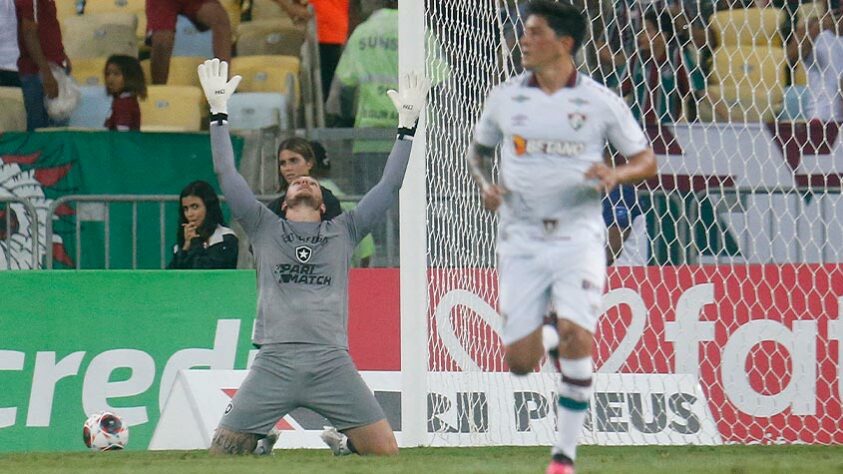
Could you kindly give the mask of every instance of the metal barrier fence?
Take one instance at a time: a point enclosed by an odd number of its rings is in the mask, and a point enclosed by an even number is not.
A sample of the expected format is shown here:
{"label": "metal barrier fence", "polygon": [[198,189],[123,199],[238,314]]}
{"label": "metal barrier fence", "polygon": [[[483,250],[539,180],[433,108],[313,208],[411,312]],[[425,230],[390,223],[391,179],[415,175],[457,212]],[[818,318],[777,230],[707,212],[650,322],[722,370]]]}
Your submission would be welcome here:
{"label": "metal barrier fence", "polygon": [[[39,254],[40,246],[38,217],[36,207],[25,198],[12,196],[0,196],[0,239],[2,246],[6,269],[12,269],[14,258],[12,254],[13,241],[13,234],[21,235],[23,237],[16,240],[20,244],[30,243],[31,268],[35,269],[39,268]],[[13,224],[19,227],[20,222],[12,208],[13,203],[20,204],[26,212],[28,219],[28,232],[13,233]],[[47,244],[52,240],[46,240]]]}
{"label": "metal barrier fence", "polygon": [[[69,203],[86,204],[103,204],[98,210],[102,215],[96,219],[104,225],[103,253],[105,269],[111,269],[111,239],[112,225],[109,204],[124,203],[131,205],[131,269],[138,269],[138,204],[143,203],[150,203],[158,205],[159,265],[162,269],[166,267],[169,254],[167,240],[167,203],[178,203],[179,195],[65,195],[53,201],[47,211],[46,242],[52,242],[55,232],[53,217],[56,210],[61,206]],[[386,228],[385,257],[387,263],[397,262],[397,246],[394,219],[387,213],[385,224]],[[77,269],[81,268],[82,257],[84,252],[81,225],[84,220],[77,211],[77,218],[73,221],[74,231],[73,247],[75,251],[75,264]],[[52,246],[47,246],[45,268],[52,269],[54,256]],[[341,203],[358,203],[361,196],[344,196],[338,198]],[[276,199],[279,195],[258,195],[258,200],[266,203]],[[225,196],[220,196],[221,203],[225,203]]]}
{"label": "metal barrier fence", "polygon": [[[813,261],[825,263],[843,261],[843,208],[840,189],[826,189],[769,187],[714,188],[694,193],[656,190],[638,192],[649,222],[647,240],[650,264],[685,264],[706,263],[701,257],[703,250],[695,239],[695,227],[709,225],[702,222],[702,209],[705,201],[715,202],[715,218],[725,215],[738,215],[744,222],[740,226],[728,225],[728,229],[739,243],[739,256],[716,254],[710,257],[716,262],[775,263]],[[158,266],[165,269],[169,255],[167,241],[167,203],[177,203],[178,195],[67,195],[54,200],[46,211],[47,220],[39,225],[37,208],[24,198],[0,196],[0,242],[6,269],[25,267],[11,262],[22,257],[14,255],[13,245],[24,246],[30,268],[39,268],[42,256],[44,268],[53,269],[55,227],[54,212],[65,203],[98,204],[105,237],[103,245],[104,268],[111,268],[111,237],[112,227],[109,204],[122,203],[131,205],[130,240],[124,243],[131,248],[131,269],[138,269],[138,205],[142,203],[157,204]],[[379,244],[378,266],[398,266],[397,223],[389,212]],[[472,193],[459,196],[431,197],[430,218],[435,220],[450,215],[446,207],[464,205],[468,199],[480,199]],[[86,219],[77,215],[73,223],[73,240],[64,242],[75,249],[75,266],[80,269],[83,253],[95,250],[84,248],[80,224]],[[477,261],[489,266],[494,265],[493,249]],[[24,220],[18,218],[12,208],[13,204],[19,205],[28,217]],[[652,256],[659,252],[670,255],[668,263],[653,260]],[[815,199],[814,215],[805,214],[806,201]],[[341,202],[357,203],[361,196],[342,196]],[[265,202],[275,199],[278,195],[259,195],[259,199]],[[838,202],[825,202],[832,197],[837,198]],[[460,251],[457,244],[451,251]],[[44,234],[39,226],[44,225]]]}

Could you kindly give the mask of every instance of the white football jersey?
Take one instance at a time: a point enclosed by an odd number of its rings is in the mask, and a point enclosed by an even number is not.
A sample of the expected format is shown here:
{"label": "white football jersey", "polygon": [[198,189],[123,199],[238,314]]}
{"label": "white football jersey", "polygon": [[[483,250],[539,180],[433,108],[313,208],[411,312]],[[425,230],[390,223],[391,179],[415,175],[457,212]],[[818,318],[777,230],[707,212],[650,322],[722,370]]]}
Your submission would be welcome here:
{"label": "white football jersey", "polygon": [[484,110],[475,130],[475,142],[491,148],[501,143],[500,182],[508,191],[499,210],[500,221],[499,246],[519,235],[529,239],[539,238],[568,240],[580,236],[602,242],[605,227],[602,219],[601,208],[602,194],[595,189],[596,180],[586,180],[584,174],[592,165],[603,161],[603,153],[607,140],[623,155],[628,157],[648,149],[648,140],[626,104],[615,92],[577,72],[565,87],[549,95],[539,88],[532,73],[524,73],[494,88],[487,99]]}

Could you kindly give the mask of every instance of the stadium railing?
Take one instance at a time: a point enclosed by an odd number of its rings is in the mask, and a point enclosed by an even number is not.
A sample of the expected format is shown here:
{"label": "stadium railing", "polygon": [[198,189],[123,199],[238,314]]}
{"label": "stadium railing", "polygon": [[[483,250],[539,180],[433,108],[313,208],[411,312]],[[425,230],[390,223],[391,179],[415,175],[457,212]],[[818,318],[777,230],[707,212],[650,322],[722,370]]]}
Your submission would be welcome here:
{"label": "stadium railing", "polygon": [[[166,203],[178,203],[179,195],[65,195],[53,201],[47,210],[46,229],[46,242],[52,242],[55,234],[53,216],[60,207],[75,203],[79,210],[80,205],[91,206],[85,211],[78,210],[74,222],[73,243],[76,270],[82,268],[83,243],[81,225],[85,220],[102,222],[104,234],[103,243],[104,269],[112,269],[111,252],[112,215],[109,205],[117,203],[131,204],[131,236],[130,241],[131,269],[139,269],[139,212],[138,207],[140,203],[150,203],[158,206],[158,217],[157,230],[160,237],[158,253],[160,257],[159,269],[165,268],[170,256],[168,249],[172,243],[168,238],[171,229],[167,224]],[[54,249],[49,244],[46,249],[44,269],[54,269]],[[357,203],[362,196],[343,196],[337,198],[342,202]],[[266,203],[275,199],[278,195],[257,195],[258,200]],[[397,244],[391,240],[385,245],[390,249],[397,248]],[[37,221],[33,221],[33,233],[37,234]],[[30,204],[25,202],[27,209],[31,209],[34,215],[35,208]],[[33,263],[37,269],[37,254],[34,255]],[[394,239],[394,233],[388,232],[389,239]],[[225,196],[220,196],[221,202],[225,203]],[[388,255],[395,254],[393,249]],[[390,220],[388,228],[393,226]]]}
{"label": "stadium railing", "polygon": [[[39,225],[37,212],[35,206],[25,198],[12,196],[0,196],[0,231],[0,236],[2,236],[4,241],[2,247],[6,269],[12,269],[12,262],[11,247],[13,244],[12,236],[13,232],[11,232],[13,223],[19,226],[20,222],[17,218],[13,222],[12,204],[18,204],[22,206],[27,215],[28,227],[28,233],[25,231],[18,234],[25,237],[22,243],[28,243],[31,247],[31,268],[39,268]],[[16,243],[21,243],[20,239],[15,239]],[[46,242],[50,242],[49,238]]]}

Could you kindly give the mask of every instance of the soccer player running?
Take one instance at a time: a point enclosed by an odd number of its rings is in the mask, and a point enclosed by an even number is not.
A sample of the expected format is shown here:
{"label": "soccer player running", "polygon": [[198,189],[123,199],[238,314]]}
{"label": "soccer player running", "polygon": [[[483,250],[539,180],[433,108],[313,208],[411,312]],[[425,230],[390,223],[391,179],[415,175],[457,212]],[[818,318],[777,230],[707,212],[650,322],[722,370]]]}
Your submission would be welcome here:
{"label": "soccer player running", "polygon": [[388,92],[399,112],[398,135],[380,181],[362,199],[357,207],[331,220],[321,221],[324,206],[318,181],[306,175],[290,182],[284,203],[287,219],[282,219],[256,199],[243,177],[236,171],[227,121],[227,101],[241,80],[239,75],[228,80],[228,64],[213,58],[199,66],[198,72],[211,112],[210,130],[214,168],[230,209],[249,237],[255,254],[258,292],[258,312],[252,340],[260,348],[248,374],[221,420],[210,449],[212,453],[247,454],[254,451],[259,440],[267,435],[278,420],[296,407],[306,407],[327,418],[337,430],[347,435],[343,449],[361,454],[391,455],[398,453],[397,442],[381,408],[357,371],[348,353],[347,328],[348,271],[355,246],[386,213],[396,200],[408,164],[415,127],[429,87],[428,80],[414,76],[405,77],[398,92]]}
{"label": "soccer player running", "polygon": [[[592,346],[606,277],[605,226],[601,214],[601,196],[620,183],[633,183],[655,175],[657,162],[644,134],[627,105],[615,93],[575,70],[574,58],[587,28],[582,14],[569,4],[543,0],[531,1],[521,44],[526,72],[491,90],[476,129],[468,160],[474,178],[480,186],[485,208],[498,211],[500,220],[497,245],[500,292],[499,306],[505,321],[501,336],[506,348],[504,357],[512,373],[522,375],[533,372],[545,352],[541,330],[544,314],[551,303],[558,315],[558,347],[554,344],[562,374],[558,386],[558,432],[547,473],[573,473],[577,441],[585,419],[592,390]],[[609,166],[603,162],[603,151],[607,140],[628,159],[625,165]],[[500,182],[494,183],[489,165],[497,145],[501,145]]]}

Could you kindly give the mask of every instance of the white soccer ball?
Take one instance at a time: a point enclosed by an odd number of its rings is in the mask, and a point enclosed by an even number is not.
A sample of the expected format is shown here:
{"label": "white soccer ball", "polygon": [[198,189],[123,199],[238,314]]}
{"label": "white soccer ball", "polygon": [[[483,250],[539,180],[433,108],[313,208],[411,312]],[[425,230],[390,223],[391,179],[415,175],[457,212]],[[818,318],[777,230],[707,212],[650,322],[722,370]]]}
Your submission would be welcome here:
{"label": "white soccer ball", "polygon": [[123,449],[127,445],[129,437],[129,431],[127,426],[123,422],[119,416],[111,412],[104,411],[90,415],[83,425],[83,440],[88,448],[94,451],[106,451]]}

